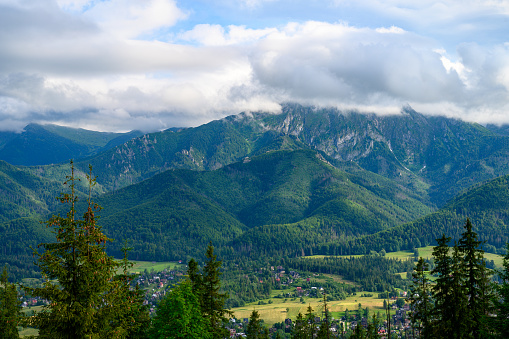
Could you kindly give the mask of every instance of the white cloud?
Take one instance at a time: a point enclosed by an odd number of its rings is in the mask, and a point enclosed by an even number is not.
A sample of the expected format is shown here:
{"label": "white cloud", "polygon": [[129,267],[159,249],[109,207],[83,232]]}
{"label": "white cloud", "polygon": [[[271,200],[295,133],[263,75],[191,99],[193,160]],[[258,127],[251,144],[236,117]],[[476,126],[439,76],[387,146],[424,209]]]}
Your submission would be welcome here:
{"label": "white cloud", "polygon": [[93,5],[85,11],[84,16],[85,18],[97,23],[106,32],[125,38],[134,38],[161,28],[175,25],[178,21],[186,18],[187,14],[180,10],[177,6],[175,0],[106,0],[108,1],[93,2]]}
{"label": "white cloud", "polygon": [[[482,122],[509,120],[506,116],[509,100],[509,47],[503,44],[463,43],[450,50],[442,42],[423,34],[418,34],[399,23],[370,27],[353,26],[343,22],[312,21],[283,23],[279,26],[256,29],[243,25],[198,24],[188,30],[176,29],[173,41],[158,41],[149,37],[152,32],[175,25],[191,15],[178,8],[176,0],[124,0],[94,1],[66,0],[14,1],[0,0],[0,128],[18,128],[31,121],[57,122],[68,125],[113,130],[140,128],[150,130],[170,127],[195,125],[245,110],[279,110],[278,103],[285,101],[350,108],[381,113],[394,113],[407,103],[416,109],[431,114],[445,114]],[[344,6],[367,6],[388,16],[416,18],[417,25],[445,24],[448,18],[457,23],[454,30],[463,30],[466,23],[479,27],[478,22],[460,19],[474,14],[508,10],[495,2],[487,5],[472,1],[469,8],[450,1],[426,1],[407,5],[402,0],[385,1],[362,0],[342,2]],[[253,5],[264,7],[262,2]]]}
{"label": "white cloud", "polygon": [[321,99],[329,103],[335,102],[352,105],[359,104],[375,106],[377,100],[403,104],[410,101],[426,101],[444,99],[456,99],[461,82],[455,72],[447,72],[440,60],[440,55],[434,52],[430,42],[410,34],[399,33],[395,35],[380,33],[376,30],[355,28],[342,24],[330,24],[318,22],[309,22],[296,27],[292,25],[287,29],[271,35],[259,43],[251,58],[255,75],[263,85],[284,90],[293,100]]}
{"label": "white cloud", "polygon": [[401,34],[405,33],[405,29],[404,31],[402,28],[394,26],[392,26],[388,28],[385,27],[377,28],[374,30],[378,33],[397,34]]}
{"label": "white cloud", "polygon": [[220,46],[227,45],[244,44],[257,41],[267,36],[268,34],[277,32],[277,29],[273,28],[261,29],[249,29],[244,26],[239,26],[229,25],[226,31],[221,25],[200,24],[195,26],[192,30],[180,34],[179,38],[186,41],[193,41],[205,46]]}

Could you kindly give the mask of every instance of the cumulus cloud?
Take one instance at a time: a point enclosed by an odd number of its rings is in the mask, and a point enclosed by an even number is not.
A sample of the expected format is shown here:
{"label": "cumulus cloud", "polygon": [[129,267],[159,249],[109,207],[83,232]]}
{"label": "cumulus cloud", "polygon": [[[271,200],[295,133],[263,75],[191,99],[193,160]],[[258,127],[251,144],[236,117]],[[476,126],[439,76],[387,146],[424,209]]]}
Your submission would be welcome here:
{"label": "cumulus cloud", "polygon": [[433,51],[433,43],[412,34],[405,34],[396,29],[382,31],[363,28],[360,29],[343,24],[331,24],[319,22],[309,22],[302,25],[290,25],[283,30],[260,41],[251,58],[255,76],[260,83],[270,88],[276,88],[286,93],[290,100],[321,102],[327,104],[347,106],[385,106],[400,107],[407,102],[433,102],[439,100],[457,100],[461,95],[462,82],[455,71],[447,71],[444,67],[439,54]]}
{"label": "cumulus cloud", "polygon": [[[140,128],[148,131],[176,126],[194,126],[241,111],[278,111],[279,103],[287,101],[381,113],[397,113],[406,103],[423,113],[448,115],[481,122],[509,122],[506,116],[509,100],[509,46],[503,43],[461,42],[450,49],[448,45],[409,26],[391,24],[372,27],[325,21],[282,22],[279,26],[259,28],[238,25],[203,22],[188,29],[175,28],[173,33],[155,37],[159,31],[175,27],[193,14],[179,8],[175,0],[109,0],[105,1],[75,0],[50,0],[28,1],[0,0],[0,129],[20,129],[29,122],[50,122],[103,130],[125,130]],[[349,1],[334,1],[335,6],[365,6],[391,17],[417,18],[417,25],[425,25],[418,13],[433,14],[429,22],[446,22],[456,8],[459,14],[450,18],[458,31],[466,24],[477,25],[463,18],[476,16],[474,12],[451,1],[423,1],[408,7],[400,0],[386,2],[371,0]],[[485,5],[472,0],[469,5],[482,16],[494,12],[507,13],[507,8],[496,2]],[[260,10],[267,1],[248,2]]]}
{"label": "cumulus cloud", "polygon": [[171,27],[178,21],[186,18],[187,14],[180,10],[177,6],[174,0],[146,0],[142,1],[136,0],[110,0],[99,2],[84,11],[84,17],[98,23],[101,28],[108,33],[127,38],[135,38],[142,35],[164,27]]}

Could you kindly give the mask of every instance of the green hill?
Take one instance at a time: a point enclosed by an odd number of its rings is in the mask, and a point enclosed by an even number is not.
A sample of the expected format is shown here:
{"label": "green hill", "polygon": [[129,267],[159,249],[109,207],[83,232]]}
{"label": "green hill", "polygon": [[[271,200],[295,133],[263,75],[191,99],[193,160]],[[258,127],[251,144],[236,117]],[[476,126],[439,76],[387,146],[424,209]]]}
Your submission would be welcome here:
{"label": "green hill", "polygon": [[7,133],[3,133],[4,138],[0,137],[0,159],[14,165],[32,166],[37,165],[55,164],[63,162],[67,162],[71,159],[77,159],[95,155],[105,150],[119,145],[130,139],[138,136],[143,133],[136,131],[125,133],[108,133],[77,129],[53,125],[48,125],[28,124],[21,133],[17,134]]}
{"label": "green hill", "polygon": [[[271,152],[211,171],[170,170],[137,184],[99,197],[97,201],[103,208],[101,222],[109,235],[118,241],[113,246],[115,252],[124,239],[133,240],[133,254],[136,259],[152,260],[156,258],[172,260],[194,253],[211,241],[227,255],[236,247],[242,247],[249,242],[263,251],[269,248],[271,244],[254,241],[254,236],[266,234],[276,225],[297,224],[306,231],[284,240],[289,243],[298,243],[302,237],[308,237],[305,241],[324,242],[324,235],[314,231],[324,229],[334,233],[337,238],[371,233],[403,223],[430,212],[427,206],[411,197],[412,193],[403,188],[396,188],[383,177],[362,178],[339,170],[328,164],[318,152],[309,150]],[[372,191],[373,186],[387,197],[382,198]]]}
{"label": "green hill", "polygon": [[370,250],[380,251],[382,248],[388,251],[404,249],[410,249],[414,247],[426,246],[435,244],[435,240],[445,234],[457,240],[463,231],[466,218],[470,219],[480,239],[486,242],[484,246],[487,251],[505,253],[505,245],[509,240],[509,176],[506,175],[476,186],[465,192],[449,202],[446,206],[438,211],[410,223],[405,224],[374,234],[361,237],[344,243],[340,246],[344,253],[364,253]]}
{"label": "green hill", "polygon": [[0,222],[6,221],[23,217],[29,217],[45,215],[54,210],[57,206],[56,196],[61,192],[62,184],[54,181],[43,179],[33,174],[25,168],[19,168],[9,164],[4,161],[0,161]]}

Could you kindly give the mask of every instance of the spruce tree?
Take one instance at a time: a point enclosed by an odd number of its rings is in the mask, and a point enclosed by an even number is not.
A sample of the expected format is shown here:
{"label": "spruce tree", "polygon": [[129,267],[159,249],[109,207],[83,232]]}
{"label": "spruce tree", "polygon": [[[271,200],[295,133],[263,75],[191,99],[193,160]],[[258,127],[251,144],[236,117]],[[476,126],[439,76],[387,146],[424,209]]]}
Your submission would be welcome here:
{"label": "spruce tree", "polygon": [[125,244],[121,250],[124,255],[120,265],[123,272],[115,276],[112,282],[114,292],[107,295],[112,299],[109,302],[113,310],[111,311],[112,318],[108,319],[103,319],[105,323],[103,327],[107,331],[102,331],[108,333],[108,328],[113,329],[117,329],[119,333],[123,330],[127,339],[142,339],[148,337],[148,330],[150,326],[150,318],[148,306],[143,305],[145,293],[136,285],[133,289],[131,285],[134,275],[130,274],[128,270],[134,265],[128,261],[128,253],[131,249]]}
{"label": "spruce tree", "polygon": [[315,317],[314,311],[311,306],[312,305],[308,305],[307,311],[305,315],[306,323],[306,333],[308,338],[314,338],[315,335],[317,331],[316,332]]}
{"label": "spruce tree", "polygon": [[470,336],[468,328],[470,321],[468,317],[468,302],[467,289],[465,284],[466,278],[466,274],[464,261],[458,246],[456,245],[452,248],[451,265],[452,263],[451,270],[452,272],[449,281],[449,297],[448,302],[451,307],[449,309],[449,315],[451,327],[452,338],[470,338]]}
{"label": "spruce tree", "polygon": [[498,271],[498,275],[501,281],[496,287],[497,296],[493,298],[494,302],[495,310],[496,317],[493,317],[492,321],[494,329],[498,338],[509,338],[509,242],[506,245],[506,253],[503,259],[503,270]]}
{"label": "spruce tree", "polygon": [[409,288],[409,299],[411,307],[411,312],[410,317],[414,328],[420,333],[420,337],[426,339],[430,339],[432,338],[430,325],[432,306],[430,291],[431,293],[431,282],[426,273],[429,269],[428,263],[421,257],[420,257],[412,274],[412,283]]}
{"label": "spruce tree", "polygon": [[71,161],[71,174],[65,183],[69,188],[70,193],[61,194],[59,201],[69,205],[69,210],[64,218],[59,215],[51,217],[46,223],[48,227],[53,227],[57,242],[40,244],[38,248],[43,251],[34,250],[34,255],[37,259],[36,263],[45,279],[43,287],[35,288],[23,287],[29,295],[36,296],[49,301],[41,312],[37,312],[31,321],[39,330],[39,338],[64,338],[74,339],[89,338],[126,338],[130,332],[128,323],[116,322],[125,310],[114,307],[119,301],[118,284],[112,280],[120,264],[105,253],[105,244],[110,240],[103,232],[97,221],[95,214],[101,208],[91,201],[91,194],[95,181],[90,172],[87,176],[89,188],[88,207],[82,219],[78,219],[76,207],[78,200],[75,190],[76,181],[74,166]]}
{"label": "spruce tree", "polygon": [[317,337],[319,339],[330,339],[331,335],[330,330],[330,314],[327,302],[327,297],[325,293],[323,295],[322,305],[323,309],[323,316],[320,325]]}
{"label": "spruce tree", "polygon": [[193,259],[190,260],[188,266],[188,277],[191,283],[193,293],[199,297],[202,315],[208,322],[207,330],[213,338],[221,338],[228,336],[228,331],[224,325],[228,320],[227,315],[229,316],[233,314],[225,308],[225,302],[228,297],[228,294],[221,292],[220,270],[222,262],[217,260],[217,256],[214,253],[214,248],[210,242],[206,252],[206,262],[201,274],[197,262]]}
{"label": "spruce tree", "polygon": [[294,329],[293,327],[292,334],[292,338],[295,339],[305,339],[307,338],[306,331],[306,321],[303,316],[301,312],[299,312],[296,319]]}
{"label": "spruce tree", "polygon": [[5,266],[0,277],[0,339],[8,339],[19,338],[17,326],[21,318],[21,306],[18,297],[16,286],[8,281],[8,274],[7,269]]}
{"label": "spruce tree", "polygon": [[201,297],[202,292],[203,288],[203,284],[202,277],[200,273],[198,264],[193,258],[189,261],[188,266],[187,274],[188,272],[188,277],[192,285],[193,291],[194,294]]}
{"label": "spruce tree", "polygon": [[246,328],[246,331],[247,339],[263,339],[267,338],[268,339],[268,332],[266,328],[262,325],[262,321],[260,319],[259,313],[255,310],[253,310],[250,316],[248,324]]}
{"label": "spruce tree", "polygon": [[432,289],[433,297],[435,304],[432,315],[433,319],[431,325],[433,334],[432,338],[467,338],[467,323],[469,320],[467,316],[467,298],[465,284],[465,273],[463,260],[460,252],[458,246],[454,246],[452,253],[452,257],[449,253],[450,249],[448,244],[451,238],[444,235],[437,240],[438,246],[434,247],[433,254],[435,262],[435,267],[432,272],[437,276],[435,284]]}
{"label": "spruce tree", "polygon": [[477,233],[473,231],[473,226],[468,218],[464,227],[465,231],[459,241],[458,247],[463,259],[464,267],[466,276],[465,285],[466,291],[468,298],[468,310],[471,321],[467,322],[468,334],[474,338],[486,337],[490,331],[488,324],[488,316],[492,310],[492,290],[490,280],[491,273],[486,267],[486,263],[484,257],[484,252],[481,247],[482,242],[478,240]]}
{"label": "spruce tree", "polygon": [[450,317],[451,307],[454,307],[450,303],[450,288],[451,286],[450,279],[452,272],[452,260],[449,255],[449,243],[451,238],[444,235],[437,240],[438,245],[433,248],[432,254],[434,258],[435,268],[430,272],[436,276],[436,282],[432,289],[433,297],[435,304],[433,312],[433,321],[432,325],[433,337],[446,337],[450,335],[452,323],[451,324]]}

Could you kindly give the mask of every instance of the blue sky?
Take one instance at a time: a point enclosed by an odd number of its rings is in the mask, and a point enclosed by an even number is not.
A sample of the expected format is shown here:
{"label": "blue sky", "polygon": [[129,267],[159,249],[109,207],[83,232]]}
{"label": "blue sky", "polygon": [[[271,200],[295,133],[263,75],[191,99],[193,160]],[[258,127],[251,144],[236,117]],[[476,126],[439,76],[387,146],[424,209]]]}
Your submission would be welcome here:
{"label": "blue sky", "polygon": [[150,131],[176,126],[194,126],[243,111],[278,111],[282,102],[297,102],[308,105],[328,106],[382,114],[398,114],[403,106],[408,105],[425,114],[444,115],[482,123],[509,123],[509,1],[489,0],[438,1],[376,0],[234,0],[203,0],[189,1],[167,0],[0,0],[0,130],[20,130],[29,122],[50,123],[107,131],[124,131],[134,129]]}

